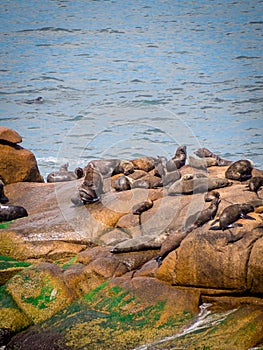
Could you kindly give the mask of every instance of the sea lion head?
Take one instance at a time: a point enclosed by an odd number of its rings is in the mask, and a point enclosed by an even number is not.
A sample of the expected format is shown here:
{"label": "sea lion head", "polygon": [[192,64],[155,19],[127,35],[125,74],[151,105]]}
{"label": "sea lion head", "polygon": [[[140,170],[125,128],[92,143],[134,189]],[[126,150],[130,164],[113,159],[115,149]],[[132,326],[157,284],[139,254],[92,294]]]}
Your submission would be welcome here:
{"label": "sea lion head", "polygon": [[179,146],[176,151],[175,156],[178,157],[183,155],[186,156],[186,147],[184,144],[183,146]]}
{"label": "sea lion head", "polygon": [[77,179],[82,178],[84,175],[84,171],[81,167],[77,167],[74,171],[74,172],[77,177]]}
{"label": "sea lion head", "polygon": [[123,191],[130,190],[131,188],[131,184],[129,180],[126,176],[121,176],[119,177],[118,177],[114,183],[114,187],[116,191]]}
{"label": "sea lion head", "polygon": [[239,204],[241,205],[239,206],[242,213],[242,214],[246,214],[250,212],[253,212],[254,210],[254,208],[252,204],[248,203],[241,203],[243,204]]}
{"label": "sea lion head", "polygon": [[123,175],[128,175],[134,172],[134,166],[130,161],[122,160],[121,159],[119,167],[120,166],[122,170],[122,172],[125,174]]}

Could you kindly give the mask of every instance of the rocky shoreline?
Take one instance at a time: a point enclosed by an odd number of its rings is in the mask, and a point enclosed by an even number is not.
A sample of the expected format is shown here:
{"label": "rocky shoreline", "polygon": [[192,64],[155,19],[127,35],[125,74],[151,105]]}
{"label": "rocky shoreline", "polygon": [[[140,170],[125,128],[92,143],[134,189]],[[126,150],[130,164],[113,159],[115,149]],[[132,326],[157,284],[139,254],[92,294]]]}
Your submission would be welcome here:
{"label": "rocky shoreline", "polygon": [[[24,154],[29,152],[16,144],[23,141],[11,131],[0,129],[1,178],[5,185],[4,190],[10,204],[25,207],[29,216],[9,222],[1,222],[0,260],[1,301],[0,316],[0,345],[6,345],[6,349],[131,349],[172,336],[192,323],[198,316],[200,305],[211,304],[211,313],[227,310],[233,310],[223,321],[195,334],[185,334],[184,337],[149,346],[144,349],[246,349],[263,346],[263,275],[262,256],[263,250],[262,189],[247,191],[250,178],[226,179],[231,163],[215,155],[192,159],[174,169],[170,159],[165,164],[165,170],[159,168],[160,164],[149,157],[118,163],[118,170],[111,176],[102,176],[103,192],[97,196],[100,200],[88,203],[86,194],[94,184],[87,181],[84,168],[84,178],[71,177],[72,181],[45,183],[38,170],[34,156],[30,155],[30,161],[24,160]],[[218,191],[220,199],[215,220],[229,205],[247,203],[253,206],[253,211],[234,220],[234,227],[211,230],[213,220],[208,220],[186,229],[186,219],[207,209],[210,203],[205,201],[205,195],[213,190]],[[116,190],[116,181],[123,176],[127,177],[130,184],[125,190]],[[169,245],[169,238],[173,243],[159,266],[156,260],[165,244]],[[252,179],[263,176],[262,170],[250,168]],[[84,189],[85,193],[77,205],[71,200]]]}

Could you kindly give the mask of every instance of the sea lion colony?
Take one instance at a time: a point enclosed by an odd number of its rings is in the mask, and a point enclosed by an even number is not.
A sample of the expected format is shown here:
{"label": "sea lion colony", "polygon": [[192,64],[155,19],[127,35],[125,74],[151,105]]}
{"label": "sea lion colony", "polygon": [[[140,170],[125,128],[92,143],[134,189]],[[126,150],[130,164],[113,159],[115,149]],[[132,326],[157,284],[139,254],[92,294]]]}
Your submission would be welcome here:
{"label": "sea lion colony", "polygon": [[[195,193],[204,193],[206,202],[211,202],[207,208],[187,218],[183,229],[179,232],[174,232],[165,239],[161,247],[160,253],[156,259],[160,265],[165,256],[172,250],[179,246],[181,242],[188,233],[210,221],[215,219],[221,199],[219,192],[214,190],[233,184],[228,180],[241,181],[248,181],[247,188],[258,196],[258,192],[263,184],[263,178],[259,176],[252,178],[252,163],[246,159],[233,162],[221,158],[205,148],[199,149],[194,153],[200,158],[189,157],[188,161],[193,173],[181,175],[180,170],[185,166],[187,158],[186,146],[179,146],[171,160],[164,157],[145,157],[129,161],[116,159],[104,160],[94,160],[88,163],[84,169],[77,167],[74,172],[68,170],[68,164],[63,165],[59,170],[48,175],[47,182],[58,182],[78,180],[83,176],[83,181],[79,187],[76,196],[70,199],[74,205],[84,205],[99,202],[104,192],[104,180],[118,174],[111,186],[111,191],[128,191],[134,188],[151,188],[166,187],[168,195],[187,195]],[[244,203],[238,204],[230,204],[219,216],[217,220],[220,224],[217,228],[214,221],[210,228],[225,230],[235,223],[240,217],[246,217],[247,213],[254,210],[253,205]],[[0,182],[0,194],[1,200],[0,221],[10,220],[28,215],[25,209],[13,206],[1,205],[7,203],[8,199],[4,194],[4,184]],[[208,166],[228,166],[224,178],[207,177],[206,172]],[[145,201],[132,208],[133,215],[139,215],[139,219],[142,212],[150,209],[153,205],[153,201]],[[135,179],[130,176],[136,171],[152,172],[152,177]],[[118,249],[113,253],[119,253]]]}

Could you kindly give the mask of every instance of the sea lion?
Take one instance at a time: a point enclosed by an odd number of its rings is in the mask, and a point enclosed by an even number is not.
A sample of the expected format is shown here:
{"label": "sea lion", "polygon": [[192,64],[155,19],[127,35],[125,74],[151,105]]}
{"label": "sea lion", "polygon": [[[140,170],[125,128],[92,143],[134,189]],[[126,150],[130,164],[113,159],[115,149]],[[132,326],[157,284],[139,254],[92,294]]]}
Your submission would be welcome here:
{"label": "sea lion", "polygon": [[0,203],[0,222],[9,221],[24,217],[28,216],[28,214],[25,208],[21,206],[11,205],[1,205]]}
{"label": "sea lion", "polygon": [[[232,224],[240,218],[250,218],[246,216],[249,212],[253,212],[254,211],[254,207],[252,204],[248,203],[243,203],[241,204],[233,204],[225,208],[219,216],[219,219],[215,220],[211,225],[211,229],[213,230],[218,229],[224,230],[233,227],[234,227],[237,226]],[[219,221],[219,227],[214,229],[213,225]]]}
{"label": "sea lion", "polygon": [[142,212],[143,214],[143,212],[148,210],[153,207],[153,201],[149,199],[147,200],[137,204],[132,207],[132,213],[135,215],[141,215]]}
{"label": "sea lion", "polygon": [[162,263],[163,259],[172,251],[178,248],[185,237],[192,231],[196,228],[202,226],[210,220],[211,220],[215,217],[220,201],[221,200],[215,197],[212,201],[208,208],[205,209],[200,212],[196,213],[192,215],[187,219],[183,229],[176,231],[167,237],[165,241],[162,244],[161,249],[159,255],[155,259],[158,263],[159,267]]}
{"label": "sea lion", "polygon": [[166,186],[180,179],[181,175],[179,171],[177,169],[169,172],[166,167],[167,161],[168,160],[164,157],[158,157],[155,163],[155,168],[154,175],[161,178],[160,186],[157,187]]}
{"label": "sea lion", "polygon": [[212,190],[211,192],[207,192],[204,197],[205,202],[211,202],[214,198],[218,198],[219,200],[220,196],[219,192]]}
{"label": "sea lion", "polygon": [[47,181],[48,183],[61,182],[72,181],[80,178],[84,176],[84,172],[82,168],[79,167],[74,170],[76,171],[68,171],[68,168],[69,164],[67,163],[60,167],[59,171],[50,173],[47,177]]}
{"label": "sea lion", "polygon": [[143,188],[148,189],[150,188],[150,184],[149,181],[142,179],[137,179],[139,180],[135,180],[132,184],[132,188]]}
{"label": "sea lion", "polygon": [[108,160],[92,160],[92,161],[88,163],[87,167],[88,167],[90,163],[94,165],[104,178],[107,178],[120,173],[124,173],[126,176],[134,171],[134,168],[132,163],[128,161],[117,159],[110,159]]}
{"label": "sea lion", "polygon": [[113,186],[116,191],[123,191],[130,190],[131,188],[131,182],[127,177],[123,175],[123,176],[118,177],[115,181]]}
{"label": "sea lion", "polygon": [[222,158],[212,152],[206,148],[201,148],[194,152],[198,157],[203,158],[212,158],[216,159],[218,167],[219,166],[227,166],[233,163],[233,162]]}
{"label": "sea lion", "polygon": [[166,168],[168,172],[177,170],[184,166],[186,161],[187,155],[186,150],[186,146],[179,146],[177,149],[174,157],[166,163]]}
{"label": "sea lion", "polygon": [[185,229],[187,232],[191,232],[195,228],[203,226],[206,223],[214,218],[217,212],[219,203],[220,203],[220,199],[215,197],[214,198],[211,202],[208,208],[207,208],[188,217],[185,223]]}
{"label": "sea lion", "polygon": [[231,164],[228,168],[225,173],[225,177],[232,180],[243,181],[250,179],[252,176],[252,171],[253,169],[252,162],[248,160],[240,160]]}
{"label": "sea lion", "polygon": [[103,180],[102,176],[95,166],[91,163],[86,168],[86,170],[84,180],[79,189],[77,197],[75,197],[71,198],[71,201],[76,205],[82,204],[80,203],[82,202],[84,204],[88,203],[92,203],[100,201],[101,195],[103,192]]}
{"label": "sea lion", "polygon": [[25,103],[28,104],[42,104],[44,101],[43,97],[40,96],[34,99],[26,100]]}
{"label": "sea lion", "polygon": [[147,172],[148,172],[154,169],[155,165],[155,158],[151,157],[141,157],[143,158],[139,158],[131,160],[131,162],[133,165],[135,170],[143,170]]}
{"label": "sea lion", "polygon": [[227,187],[233,184],[224,178],[208,177],[201,173],[199,174],[185,174],[182,178],[171,185],[168,190],[168,195],[175,195],[186,194],[184,195],[195,193],[204,193],[218,188]]}
{"label": "sea lion", "polygon": [[206,170],[207,167],[216,166],[217,166],[218,162],[217,159],[210,157],[205,158],[201,159],[195,158],[191,156],[189,156],[188,159],[189,165],[193,168],[197,169],[201,169]]}
{"label": "sea lion", "polygon": [[249,191],[255,192],[258,198],[259,196],[258,197],[258,192],[260,189],[262,185],[263,187],[263,177],[261,176],[254,176],[256,177],[252,177],[249,181],[248,185],[247,186]]}
{"label": "sea lion", "polygon": [[165,240],[162,244],[161,247],[159,254],[155,258],[158,264],[158,267],[160,267],[165,257],[172,251],[178,248],[183,240],[188,234],[189,232],[179,230],[170,234]]}
{"label": "sea lion", "polygon": [[161,245],[161,243],[158,237],[154,237],[150,235],[144,235],[146,236],[141,236],[129,239],[119,243],[114,247],[110,250],[111,253],[116,254],[122,253],[133,252],[151,250],[155,250],[160,249]]}
{"label": "sea lion", "polygon": [[167,158],[166,157],[162,157],[158,156],[154,162],[155,169],[154,170],[154,175],[160,177],[160,178],[164,176],[167,172],[166,166],[167,160]]}
{"label": "sea lion", "polygon": [[4,184],[0,179],[0,204],[4,204],[8,202],[9,200],[4,193]]}

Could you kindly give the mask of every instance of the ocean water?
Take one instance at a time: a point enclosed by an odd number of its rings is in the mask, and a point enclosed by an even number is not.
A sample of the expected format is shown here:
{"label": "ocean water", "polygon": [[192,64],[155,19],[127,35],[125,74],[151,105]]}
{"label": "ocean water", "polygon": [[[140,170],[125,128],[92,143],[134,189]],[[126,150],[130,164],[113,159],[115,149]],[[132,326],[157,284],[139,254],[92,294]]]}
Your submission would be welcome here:
{"label": "ocean water", "polygon": [[[33,151],[36,156],[41,172],[44,176],[68,161],[71,169],[85,165],[90,159],[113,158],[131,159],[143,155],[161,155],[171,157],[179,144],[186,144],[189,155],[200,147],[206,147],[226,158],[233,160],[250,158],[256,167],[263,168],[263,139],[262,135],[263,119],[263,0],[240,1],[201,0],[193,2],[189,0],[135,0],[131,1],[111,0],[106,1],[68,0],[2,0],[0,4],[0,33],[1,43],[0,60],[0,124],[17,130],[23,138],[22,146]],[[43,103],[26,103],[39,96],[43,97]]]}

